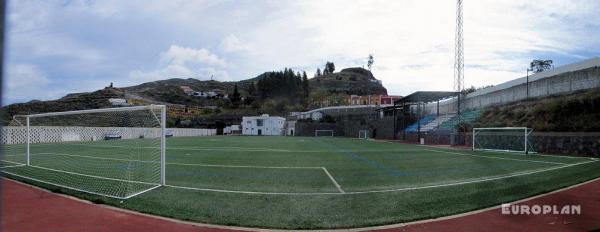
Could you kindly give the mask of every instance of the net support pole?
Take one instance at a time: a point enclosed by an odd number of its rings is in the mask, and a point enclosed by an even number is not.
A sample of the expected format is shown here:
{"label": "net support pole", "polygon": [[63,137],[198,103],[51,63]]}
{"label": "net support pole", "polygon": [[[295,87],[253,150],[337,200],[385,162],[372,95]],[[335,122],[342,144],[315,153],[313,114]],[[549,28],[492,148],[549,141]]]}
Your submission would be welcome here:
{"label": "net support pole", "polygon": [[30,164],[30,143],[31,139],[30,126],[30,118],[28,117],[26,117],[26,165],[29,166]]}
{"label": "net support pole", "polygon": [[475,128],[473,128],[472,137],[472,149],[474,152],[475,148]]}
{"label": "net support pole", "polygon": [[525,154],[528,154],[528,148],[527,139],[528,141],[527,136],[528,136],[527,132],[527,128],[525,128],[524,131],[524,143],[525,147],[524,148]]}
{"label": "net support pole", "polygon": [[159,106],[161,110],[161,140],[160,144],[161,148],[160,167],[160,181],[161,185],[166,185],[166,177],[165,173],[166,169],[166,120],[166,106],[162,105],[163,106]]}

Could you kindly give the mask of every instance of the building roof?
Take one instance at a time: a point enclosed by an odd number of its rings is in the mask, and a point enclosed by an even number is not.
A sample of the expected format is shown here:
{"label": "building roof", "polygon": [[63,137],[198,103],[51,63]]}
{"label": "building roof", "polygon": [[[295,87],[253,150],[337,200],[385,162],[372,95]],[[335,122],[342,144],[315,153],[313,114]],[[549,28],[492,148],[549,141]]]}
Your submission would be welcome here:
{"label": "building roof", "polygon": [[423,103],[437,101],[454,97],[458,95],[458,92],[450,91],[417,91],[394,102],[395,104],[400,103],[410,103],[425,102]]}

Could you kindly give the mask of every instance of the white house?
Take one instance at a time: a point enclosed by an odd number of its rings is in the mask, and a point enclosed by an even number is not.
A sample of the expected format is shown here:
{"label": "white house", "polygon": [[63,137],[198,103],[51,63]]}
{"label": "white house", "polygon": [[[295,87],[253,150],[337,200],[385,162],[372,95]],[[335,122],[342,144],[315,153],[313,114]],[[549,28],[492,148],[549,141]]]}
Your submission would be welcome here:
{"label": "white house", "polygon": [[111,104],[113,106],[127,106],[130,104],[128,104],[126,99],[116,98],[109,98],[108,100]]}
{"label": "white house", "polygon": [[247,116],[242,118],[242,135],[284,135],[285,118],[281,117],[273,116],[269,116],[268,114],[264,114],[260,116]]}

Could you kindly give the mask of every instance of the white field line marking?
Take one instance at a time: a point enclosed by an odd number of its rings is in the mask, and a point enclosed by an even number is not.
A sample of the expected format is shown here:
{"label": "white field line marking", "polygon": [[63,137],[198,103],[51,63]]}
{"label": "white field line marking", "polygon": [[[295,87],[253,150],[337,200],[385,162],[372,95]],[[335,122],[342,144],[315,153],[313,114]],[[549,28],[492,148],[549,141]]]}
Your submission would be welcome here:
{"label": "white field line marking", "polygon": [[144,182],[138,181],[129,180],[114,178],[104,177],[91,175],[78,173],[67,171],[49,168],[34,165],[30,165],[27,167],[32,167],[47,170],[52,171],[65,173],[69,174],[82,176],[94,178],[109,180],[116,181],[120,181],[125,182],[142,184],[153,185],[157,185],[157,183]]}
{"label": "white field line marking", "polygon": [[[131,197],[137,194],[127,197],[121,197],[97,192],[80,189],[59,184],[53,183],[46,181],[34,178],[21,175],[6,171],[2,171],[2,172],[22,178],[27,179],[29,179],[38,182],[56,186],[63,188],[70,189],[86,193],[98,195],[112,198],[121,199],[127,199]],[[155,186],[151,189],[158,187],[160,187],[160,185],[156,186]],[[152,184],[155,185],[157,184]]]}
{"label": "white field line marking", "polygon": [[1,161],[10,163],[19,164],[24,164],[22,163],[17,162],[6,160],[0,160]]}
{"label": "white field line marking", "polygon": [[[221,151],[240,152],[251,151],[274,152],[303,153],[316,153],[333,152],[330,150],[313,150],[299,151],[280,149],[261,148],[241,147],[167,147],[166,150],[171,150],[212,151]],[[67,145],[82,146],[104,148],[130,148],[153,149],[158,149],[161,147],[136,147],[121,145],[103,145],[81,144],[47,144],[41,145],[35,145],[38,146],[54,146]],[[347,150],[353,152],[415,152],[424,151],[421,149],[367,149],[363,150]]]}
{"label": "white field line marking", "polygon": [[453,152],[438,150],[425,149],[423,150],[427,151],[450,154],[468,156],[483,158],[495,159],[508,160],[514,161],[529,162],[545,163],[549,164],[562,165],[566,165],[567,163],[554,162],[546,161],[530,160],[520,159],[506,158],[502,157],[486,156],[477,155],[464,153]]}
{"label": "white field line marking", "polygon": [[[212,164],[190,163],[179,163],[167,162],[166,164],[170,165],[189,166],[199,166],[212,167],[235,168],[254,168],[277,169],[319,169],[322,167],[300,166],[261,166],[239,165],[226,165]],[[65,154],[57,153],[37,153],[31,155],[53,155],[66,156],[86,158],[95,159],[111,160],[118,161],[133,162],[152,163],[160,163],[160,161],[147,161],[131,159],[110,158],[106,157],[99,157],[80,155]]]}
{"label": "white field line marking", "polygon": [[[262,148],[254,148],[246,147],[248,148],[238,147],[167,147],[166,150],[188,150],[211,151],[268,151],[285,152],[289,152],[289,150],[278,149]],[[71,145],[78,146],[97,147],[102,148],[106,147],[119,148],[132,148],[153,149],[160,149],[160,147],[150,147],[146,146],[142,147],[136,147],[124,145],[104,145],[82,144],[45,144],[50,146]],[[37,146],[42,146],[41,144]]]}
{"label": "white field line marking", "polygon": [[356,194],[382,193],[426,189],[444,187],[455,186],[476,183],[498,180],[503,179],[534,174],[549,171],[590,163],[598,161],[587,161],[578,163],[559,166],[545,169],[541,169],[530,171],[520,172],[511,174],[496,176],[461,182],[455,182],[443,184],[432,185],[412,187],[400,188],[396,189],[364,191],[348,192],[340,193],[342,192],[327,192],[305,193],[283,192],[268,192],[248,191],[226,190],[202,188],[188,187],[184,186],[166,185],[164,186],[175,188],[199,191],[221,192],[226,193],[254,194],[267,195],[333,195]]}
{"label": "white field line marking", "polygon": [[322,170],[326,173],[329,178],[333,183],[336,187],[340,193],[345,193],[345,192],[337,182],[334,178],[328,171],[325,167],[322,167]]}
{"label": "white field line marking", "polygon": [[79,155],[67,154],[61,153],[34,153],[36,154],[31,154],[32,156],[37,155],[54,155],[63,156],[76,157],[93,159],[106,160],[122,161],[129,162],[152,163],[160,163],[160,161],[149,161],[130,159],[122,159],[118,158],[100,157],[93,156]]}
{"label": "white field line marking", "polygon": [[129,195],[125,197],[124,198],[124,199],[128,199],[132,197],[134,197],[141,194],[148,192],[157,188],[161,187],[163,185],[157,185],[155,186],[142,191]]}
{"label": "white field line marking", "polygon": [[1,156],[10,157],[17,156],[21,156],[25,157],[25,154],[19,154],[21,155],[18,154],[6,155],[7,154]]}
{"label": "white field line marking", "polygon": [[4,166],[0,167],[0,169],[5,168],[20,167],[25,166],[25,164],[19,164],[17,165],[12,165]]}
{"label": "white field line marking", "polygon": [[173,163],[167,162],[166,164],[172,165],[189,166],[199,166],[214,167],[235,168],[254,168],[275,169],[318,169],[322,167],[299,166],[257,166],[237,165],[227,165],[207,164],[197,164],[177,163]]}
{"label": "white field line marking", "polygon": [[[547,154],[535,153],[535,156],[556,157],[555,158],[575,159],[587,159],[594,160],[594,158],[588,157],[566,156],[568,155],[561,156],[563,155],[553,155]],[[430,145],[416,145],[418,146],[434,148],[439,149],[452,150],[456,150],[458,149],[442,148]],[[507,154],[515,156],[525,156],[522,154],[520,154],[512,152],[503,152],[500,154]],[[484,152],[496,154],[500,153],[501,152],[497,152],[482,150],[480,150],[480,152]],[[383,141],[389,143],[393,143],[395,142]]]}

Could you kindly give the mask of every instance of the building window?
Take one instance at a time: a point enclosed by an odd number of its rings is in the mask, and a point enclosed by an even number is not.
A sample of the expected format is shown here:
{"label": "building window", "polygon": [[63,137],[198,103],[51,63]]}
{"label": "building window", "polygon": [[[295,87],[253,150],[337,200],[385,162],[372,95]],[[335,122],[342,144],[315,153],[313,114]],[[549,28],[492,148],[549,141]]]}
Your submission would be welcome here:
{"label": "building window", "polygon": [[256,122],[257,122],[257,126],[263,126],[263,120],[261,119],[257,119]]}

